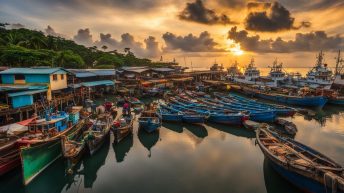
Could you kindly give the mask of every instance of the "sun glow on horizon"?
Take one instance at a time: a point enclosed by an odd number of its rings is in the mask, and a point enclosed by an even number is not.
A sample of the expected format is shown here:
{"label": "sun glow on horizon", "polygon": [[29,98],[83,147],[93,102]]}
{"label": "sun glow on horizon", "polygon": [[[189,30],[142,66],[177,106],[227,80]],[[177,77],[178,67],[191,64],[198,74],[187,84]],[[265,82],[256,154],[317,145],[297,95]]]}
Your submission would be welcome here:
{"label": "sun glow on horizon", "polygon": [[232,55],[240,56],[244,54],[244,52],[245,51],[241,50],[241,47],[239,43],[235,43],[233,40],[229,39],[227,39],[226,42],[226,50],[231,52],[232,53],[234,54]]}

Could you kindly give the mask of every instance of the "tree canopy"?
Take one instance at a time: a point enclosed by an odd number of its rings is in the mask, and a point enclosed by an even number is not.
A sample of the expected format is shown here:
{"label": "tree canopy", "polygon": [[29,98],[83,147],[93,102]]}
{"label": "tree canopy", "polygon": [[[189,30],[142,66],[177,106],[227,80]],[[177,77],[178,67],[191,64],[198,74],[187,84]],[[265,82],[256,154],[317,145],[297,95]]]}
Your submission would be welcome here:
{"label": "tree canopy", "polygon": [[6,29],[6,23],[0,23],[0,66],[19,67],[44,66],[56,66],[68,68],[112,68],[122,66],[141,66],[139,65],[149,66],[156,65],[151,60],[137,57],[130,51],[130,47],[123,50],[124,53],[120,53],[116,50],[105,52],[109,48],[103,45],[100,49],[95,46],[87,47],[77,44],[73,41],[58,37],[46,35],[42,32],[23,28],[19,29]]}

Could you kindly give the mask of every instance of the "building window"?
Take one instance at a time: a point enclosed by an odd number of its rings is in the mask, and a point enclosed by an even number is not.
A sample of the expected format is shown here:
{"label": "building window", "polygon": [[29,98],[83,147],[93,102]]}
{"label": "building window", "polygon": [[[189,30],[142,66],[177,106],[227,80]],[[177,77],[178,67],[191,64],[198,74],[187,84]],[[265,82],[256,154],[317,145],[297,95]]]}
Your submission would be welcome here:
{"label": "building window", "polygon": [[61,76],[61,80],[65,79],[64,78],[64,74],[59,75]]}
{"label": "building window", "polygon": [[57,74],[53,74],[53,80],[56,81],[57,81]]}
{"label": "building window", "polygon": [[25,76],[22,74],[15,74],[14,76],[15,80],[25,80]]}

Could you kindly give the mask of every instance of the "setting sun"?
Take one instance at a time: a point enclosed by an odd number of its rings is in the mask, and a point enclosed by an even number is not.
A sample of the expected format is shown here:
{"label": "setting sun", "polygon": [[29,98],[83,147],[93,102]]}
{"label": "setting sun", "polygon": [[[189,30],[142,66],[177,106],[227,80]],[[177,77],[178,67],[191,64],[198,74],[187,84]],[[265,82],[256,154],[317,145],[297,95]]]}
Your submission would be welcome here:
{"label": "setting sun", "polygon": [[226,50],[231,52],[232,54],[233,52],[233,55],[239,56],[243,55],[244,51],[240,49],[242,48],[241,47],[239,43],[235,43],[233,40],[229,39],[227,39],[226,42]]}

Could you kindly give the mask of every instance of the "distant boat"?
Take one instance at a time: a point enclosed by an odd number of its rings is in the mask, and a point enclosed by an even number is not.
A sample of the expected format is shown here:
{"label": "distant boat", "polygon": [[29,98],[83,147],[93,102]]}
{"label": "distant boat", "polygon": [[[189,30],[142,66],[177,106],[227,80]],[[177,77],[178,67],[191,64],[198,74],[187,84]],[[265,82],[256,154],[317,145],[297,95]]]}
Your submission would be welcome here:
{"label": "distant boat", "polygon": [[331,192],[344,192],[344,181],[343,174],[344,168],[329,158],[313,149],[292,139],[282,137],[277,134],[266,129],[258,129],[256,135],[257,143],[267,159],[268,158],[274,170],[293,184],[306,192],[320,193]]}

